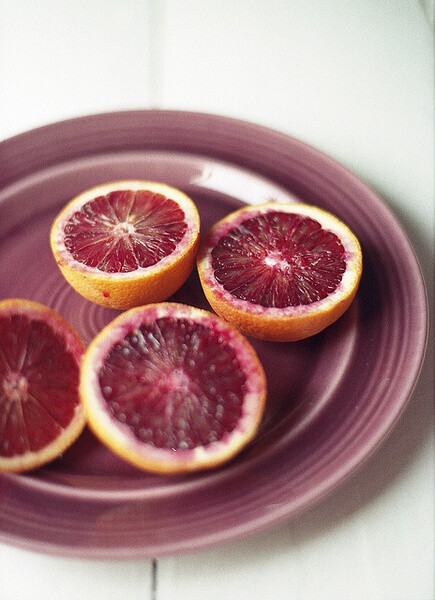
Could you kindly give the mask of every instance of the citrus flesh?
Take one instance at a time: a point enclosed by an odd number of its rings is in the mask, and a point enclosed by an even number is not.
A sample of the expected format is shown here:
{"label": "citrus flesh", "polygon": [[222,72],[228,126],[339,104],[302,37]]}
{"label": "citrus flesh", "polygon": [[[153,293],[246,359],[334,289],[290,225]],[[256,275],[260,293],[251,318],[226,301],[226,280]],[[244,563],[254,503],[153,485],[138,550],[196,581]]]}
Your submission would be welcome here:
{"label": "citrus flesh", "polygon": [[271,202],[266,204],[245,207],[228,215],[212,227],[198,252],[197,265],[202,286],[209,303],[216,312],[247,335],[270,341],[296,341],[316,334],[334,322],[347,310],[357,292],[362,270],[362,254],[358,240],[349,228],[335,216],[315,206],[303,204],[284,204]]}
{"label": "citrus flesh", "polygon": [[165,300],[181,287],[194,267],[200,225],[198,212],[192,200],[181,191],[162,183],[131,180],[107,183],[85,191],[77,196],[65,206],[54,221],[50,236],[51,247],[57,263],[63,275],[76,291],[92,302],[113,308],[126,309],[143,304]]}
{"label": "citrus flesh", "polygon": [[19,299],[0,300],[0,472],[17,472],[30,470],[47,463],[56,458],[74,442],[84,428],[85,419],[78,392],[80,360],[84,352],[84,346],[77,335],[65,320],[52,310],[38,303]]}
{"label": "citrus flesh", "polygon": [[266,383],[264,371],[253,348],[241,334],[211,312],[176,303],[158,303],[132,309],[120,315],[95,338],[86,352],[81,373],[80,393],[89,424],[99,438],[112,450],[139,468],[158,473],[180,473],[216,467],[236,455],[255,435],[263,415],[266,395]]}

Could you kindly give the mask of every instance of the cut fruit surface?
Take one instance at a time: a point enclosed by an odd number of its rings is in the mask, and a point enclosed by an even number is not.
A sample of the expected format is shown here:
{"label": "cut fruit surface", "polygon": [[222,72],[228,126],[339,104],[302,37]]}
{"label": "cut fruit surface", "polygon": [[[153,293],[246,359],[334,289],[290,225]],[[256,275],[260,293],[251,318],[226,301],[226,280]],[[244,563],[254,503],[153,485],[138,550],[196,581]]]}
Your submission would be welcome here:
{"label": "cut fruit surface", "polygon": [[16,299],[0,300],[0,472],[19,472],[33,469],[55,459],[73,443],[83,430],[85,419],[78,392],[80,363],[85,347],[75,332],[63,318],[49,308],[31,301]]}
{"label": "cut fruit surface", "polygon": [[132,180],[108,183],[85,191],[77,196],[66,205],[54,221],[50,237],[52,251],[62,273],[75,290],[92,302],[113,308],[125,309],[151,302],[158,302],[166,299],[181,287],[193,269],[200,228],[198,211],[192,200],[181,191],[158,182]]}
{"label": "cut fruit surface", "polygon": [[264,411],[266,392],[266,382],[263,369],[253,348],[241,334],[211,312],[176,303],[159,303],[132,309],[120,315],[100,332],[86,352],[81,373],[80,393],[90,426],[103,443],[137,467],[157,473],[179,473],[215,467],[232,458],[255,436]]}
{"label": "cut fruit surface", "polygon": [[358,240],[348,227],[333,215],[314,205],[271,203],[245,207],[228,215],[212,227],[205,238],[198,253],[197,262],[200,279],[205,294],[213,309],[221,316],[245,333],[258,338],[271,341],[296,341],[318,333],[338,319],[348,308],[356,294],[362,271],[362,254]]}

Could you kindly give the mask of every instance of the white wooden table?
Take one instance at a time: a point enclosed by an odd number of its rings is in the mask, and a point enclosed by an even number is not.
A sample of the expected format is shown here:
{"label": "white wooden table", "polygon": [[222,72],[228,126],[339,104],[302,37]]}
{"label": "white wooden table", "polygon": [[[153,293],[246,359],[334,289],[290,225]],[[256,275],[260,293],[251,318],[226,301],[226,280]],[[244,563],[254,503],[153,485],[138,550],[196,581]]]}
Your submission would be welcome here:
{"label": "white wooden table", "polygon": [[[0,0],[0,140],[40,125],[75,116],[113,110],[157,107],[212,112],[258,122],[298,137],[339,160],[379,192],[400,219],[415,248],[424,271],[432,307],[433,213],[433,66],[431,2],[412,0],[89,0]],[[434,593],[433,564],[433,502],[434,498],[432,425],[433,357],[430,344],[425,367],[407,410],[387,441],[357,473],[330,496],[294,520],[229,545],[197,553],[155,560],[93,561],[58,558],[0,545],[0,599],[5,600],[119,600],[193,600],[197,599],[280,600],[432,600]]]}

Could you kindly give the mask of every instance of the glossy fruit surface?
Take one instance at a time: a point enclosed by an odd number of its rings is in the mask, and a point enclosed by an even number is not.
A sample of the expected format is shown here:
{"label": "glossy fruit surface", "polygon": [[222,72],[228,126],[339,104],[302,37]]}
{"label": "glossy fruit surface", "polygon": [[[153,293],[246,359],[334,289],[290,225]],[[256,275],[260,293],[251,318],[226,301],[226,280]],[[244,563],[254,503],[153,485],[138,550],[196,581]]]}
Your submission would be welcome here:
{"label": "glossy fruit surface", "polygon": [[348,227],[336,217],[317,207],[304,204],[271,203],[248,206],[228,215],[212,227],[205,239],[198,254],[198,271],[205,295],[216,312],[246,334],[270,341],[296,341],[316,334],[339,318],[347,309],[355,296],[362,272],[362,254],[358,240]]}
{"label": "glossy fruit surface", "polygon": [[82,370],[80,391],[90,425],[101,440],[112,450],[140,468],[160,473],[178,473],[216,467],[236,455],[255,435],[264,411],[266,388],[264,371],[255,352],[246,339],[221,319],[210,312],[177,303],[162,303],[135,308],[121,314],[98,335],[86,352]]}
{"label": "glossy fruit surface", "polygon": [[67,204],[58,215],[53,224],[50,237],[51,247],[57,263],[63,275],[76,291],[92,302],[113,308],[125,309],[142,304],[165,300],[183,284],[193,268],[199,233],[199,216],[195,205],[191,199],[178,189],[156,182],[132,180],[107,183],[82,192]]}
{"label": "glossy fruit surface", "polygon": [[85,348],[77,335],[63,318],[47,307],[27,300],[9,299],[0,302],[0,472],[15,472],[33,469],[56,458],[73,443],[83,430],[85,422],[83,410],[78,396],[79,366]]}

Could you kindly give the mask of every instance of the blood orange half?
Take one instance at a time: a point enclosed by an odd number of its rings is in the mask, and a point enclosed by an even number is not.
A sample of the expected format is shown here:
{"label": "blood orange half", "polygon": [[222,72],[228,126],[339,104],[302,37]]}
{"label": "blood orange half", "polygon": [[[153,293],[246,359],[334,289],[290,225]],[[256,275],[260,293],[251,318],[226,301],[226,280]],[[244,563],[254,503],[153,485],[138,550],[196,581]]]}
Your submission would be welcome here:
{"label": "blood orange half", "polygon": [[234,456],[254,437],[263,414],[266,394],[266,382],[263,369],[253,348],[242,335],[213,313],[181,304],[161,303],[132,309],[123,313],[98,334],[86,352],[81,373],[80,393],[90,425],[98,437],[112,450],[139,468],[158,473],[179,473],[216,467]]}
{"label": "blood orange half", "polygon": [[198,253],[197,262],[200,279],[205,295],[215,311],[243,332],[257,338],[273,341],[296,341],[316,334],[337,320],[348,308],[356,294],[362,271],[362,254],[358,240],[349,228],[335,216],[315,206],[303,204],[283,204],[271,202],[261,205],[244,207],[222,219],[208,233]]}
{"label": "blood orange half", "polygon": [[167,299],[183,284],[193,269],[200,228],[199,216],[194,202],[181,191],[161,183],[146,181],[119,181],[102,185],[83,192],[70,201],[53,222],[50,238],[52,251],[63,275],[75,290],[92,302],[113,308],[125,309],[151,302],[157,302]]}
{"label": "blood orange half", "polygon": [[16,472],[34,469],[56,458],[74,442],[84,428],[85,420],[78,393],[79,365],[85,348],[77,335],[65,320],[48,307],[27,300],[9,299],[0,302],[0,472]]}

